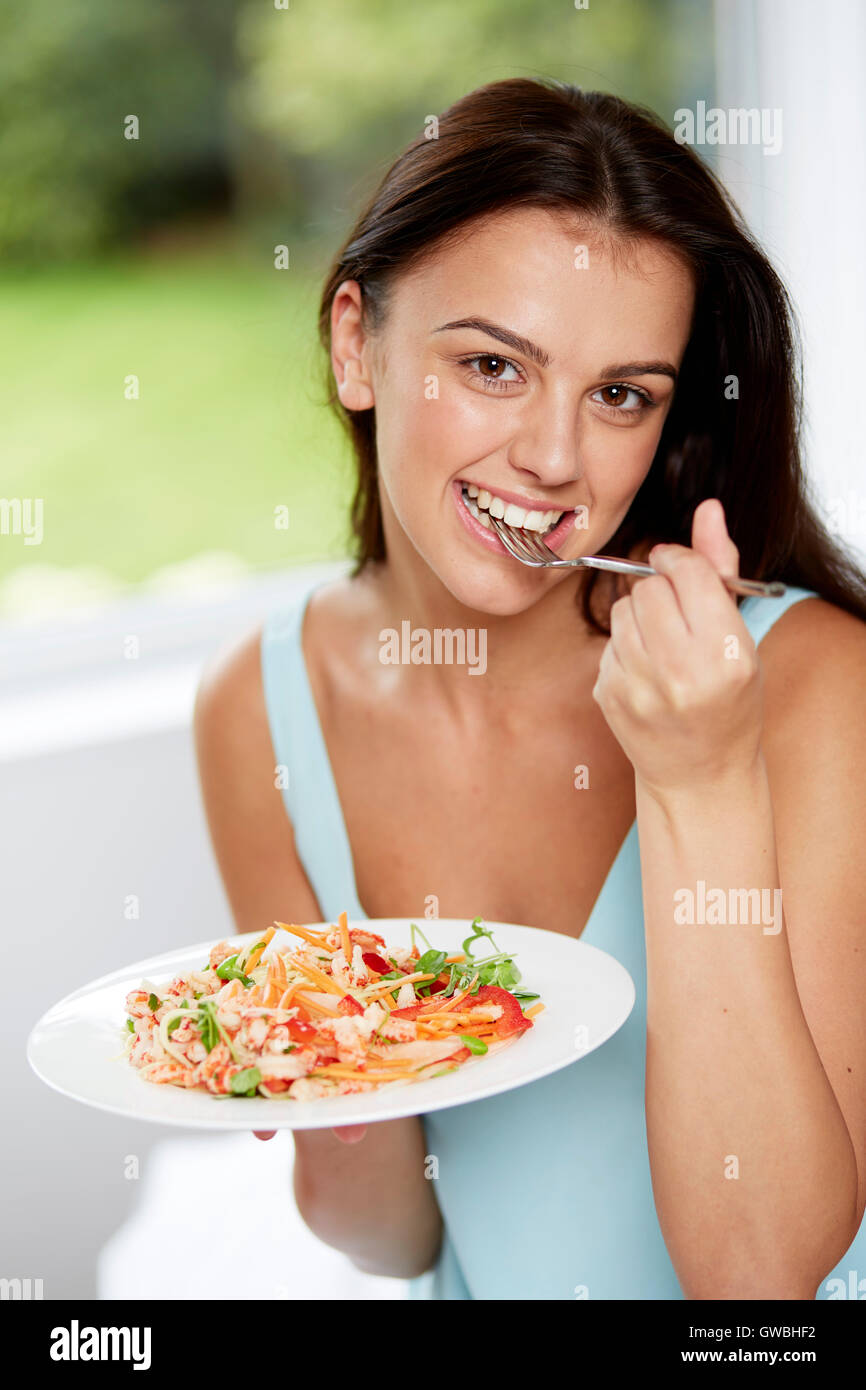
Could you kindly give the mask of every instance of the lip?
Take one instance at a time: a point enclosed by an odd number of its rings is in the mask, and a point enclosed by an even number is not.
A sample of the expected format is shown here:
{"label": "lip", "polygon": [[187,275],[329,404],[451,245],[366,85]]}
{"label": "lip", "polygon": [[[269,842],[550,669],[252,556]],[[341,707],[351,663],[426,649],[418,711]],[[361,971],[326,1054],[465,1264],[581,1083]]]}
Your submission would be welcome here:
{"label": "lip", "polygon": [[[463,503],[462,496],[463,487],[468,485],[467,481],[458,479],[452,483],[452,492],[456,508],[461,520],[471,535],[495,553],[513,558],[493,530],[483,526],[472,515]],[[544,542],[552,549],[556,549],[563,544],[574,528],[574,509],[567,509],[554,529],[543,536]],[[530,498],[498,488],[487,489],[504,500],[527,510],[549,511],[560,509],[548,502]],[[485,490],[482,484],[472,482],[481,490]]]}
{"label": "lip", "polygon": [[458,479],[456,483],[458,488],[475,486],[482,490],[488,491],[501,498],[507,503],[511,503],[518,506],[527,511],[537,510],[542,512],[563,510],[559,504],[545,499],[537,499],[496,487],[491,487],[474,479]]}

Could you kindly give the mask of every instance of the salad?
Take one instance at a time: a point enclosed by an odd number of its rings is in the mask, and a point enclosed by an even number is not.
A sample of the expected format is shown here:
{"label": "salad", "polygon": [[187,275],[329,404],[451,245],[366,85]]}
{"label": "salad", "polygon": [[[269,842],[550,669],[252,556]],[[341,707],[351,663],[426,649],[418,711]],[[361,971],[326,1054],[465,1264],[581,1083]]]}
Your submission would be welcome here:
{"label": "salad", "polygon": [[[207,963],[159,988],[148,981],[127,995],[126,1057],[148,1082],[205,1090],[219,1097],[238,1096],[305,1100],[374,1090],[440,1075],[470,1060],[506,1047],[533,1026],[533,1018],[543,1009],[536,994],[519,987],[521,977],[510,954],[498,951],[491,933],[476,917],[460,952],[449,954],[430,945],[417,925],[410,924],[410,947],[389,947],[378,933],[348,925],[344,914],[325,932],[279,921],[243,950],[222,941],[212,949]],[[475,953],[486,941],[494,949],[484,956]]]}

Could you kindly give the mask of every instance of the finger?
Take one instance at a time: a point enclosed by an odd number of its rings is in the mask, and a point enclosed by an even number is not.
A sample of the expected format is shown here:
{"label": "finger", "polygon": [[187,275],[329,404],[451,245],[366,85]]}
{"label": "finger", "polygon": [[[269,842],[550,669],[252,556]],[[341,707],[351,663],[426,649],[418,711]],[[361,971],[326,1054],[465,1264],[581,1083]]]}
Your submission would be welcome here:
{"label": "finger", "polygon": [[632,603],[635,623],[641,635],[642,641],[654,664],[662,658],[671,659],[685,659],[685,649],[690,633],[674,589],[668,578],[662,574],[641,579],[635,586],[632,595]]}
{"label": "finger", "polygon": [[276,1132],[277,1131],[253,1131],[254,1136],[259,1139],[264,1141],[273,1138]]}
{"label": "finger", "polygon": [[652,548],[649,559],[654,569],[670,581],[686,625],[693,636],[705,635],[709,626],[731,622],[730,610],[737,605],[723,584],[719,574],[706,557],[688,548],[677,545],[660,545]]}
{"label": "finger", "polygon": [[701,502],[695,511],[692,523],[692,549],[701,554],[711,563],[718,573],[727,576],[737,576],[739,572],[739,551],[728,533],[724,509],[719,499],[711,498]]}
{"label": "finger", "polygon": [[611,646],[623,669],[631,671],[633,675],[649,676],[652,664],[639,627],[636,620],[632,593],[630,597],[618,599],[611,607],[610,614]]}
{"label": "finger", "polygon": [[354,1125],[337,1127],[332,1129],[333,1134],[343,1142],[349,1144],[356,1143],[363,1139],[366,1133],[367,1125]]}

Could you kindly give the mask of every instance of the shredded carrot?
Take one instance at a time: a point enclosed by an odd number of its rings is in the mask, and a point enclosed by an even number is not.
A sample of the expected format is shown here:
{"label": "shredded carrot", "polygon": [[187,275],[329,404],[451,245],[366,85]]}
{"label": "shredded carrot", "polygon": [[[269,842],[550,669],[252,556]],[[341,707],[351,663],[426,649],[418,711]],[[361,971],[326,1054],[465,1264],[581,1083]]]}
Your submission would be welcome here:
{"label": "shredded carrot", "polygon": [[330,1009],[316,1001],[312,1000],[298,989],[297,994],[297,998],[303,1001],[304,1006],[309,1010],[322,1013],[327,1016],[337,1018],[341,1017],[338,1011]]}
{"label": "shredded carrot", "polygon": [[394,1058],[373,1053],[370,1055],[374,1057],[377,1066],[400,1068],[411,1067],[417,1066],[417,1060],[414,1061],[406,1058]]}
{"label": "shredded carrot", "polygon": [[310,930],[294,924],[289,924],[281,922],[275,922],[275,926],[300,937],[305,940],[310,944],[320,947],[326,950],[331,949],[324,945],[327,933],[316,933]]}
{"label": "shredded carrot", "polygon": [[545,1009],[545,1005],[539,1000],[537,1003],[525,1011],[525,1016],[529,1018],[534,1018],[537,1014]]}
{"label": "shredded carrot", "polygon": [[287,976],[284,962],[281,956],[275,953],[270,962],[271,970],[274,982],[284,990],[287,985]]}
{"label": "shredded carrot", "polygon": [[448,1002],[440,1006],[435,1002],[422,1013],[419,1017],[426,1017],[432,1013],[440,1013],[454,1008],[457,1003],[462,1001],[469,993],[474,986],[477,979],[477,972],[468,986],[462,993],[456,992]]}
{"label": "shredded carrot", "polygon": [[415,973],[417,974],[407,975],[398,980],[391,980],[385,981],[371,990],[367,996],[368,1000],[380,992],[389,993],[393,991],[397,991],[404,983],[414,983],[426,980],[434,980],[438,976],[428,973]]}
{"label": "shredded carrot", "polygon": [[[363,1071],[354,1069],[347,1064],[331,1064],[313,1070],[308,1075],[313,1076],[330,1076],[337,1080],[350,1079],[368,1080],[391,1079],[394,1074],[394,1069],[379,1071]],[[411,1069],[408,1064],[404,1067],[408,1074]]]}
{"label": "shredded carrot", "polygon": [[444,964],[456,963],[465,959],[465,954],[461,952],[457,954],[446,957]]}
{"label": "shredded carrot", "polygon": [[331,978],[317,967],[297,959],[294,963],[297,969],[321,986],[324,991],[343,997],[346,992]]}
{"label": "shredded carrot", "polygon": [[344,910],[339,916],[338,923],[342,941],[343,950],[348,964],[351,965],[353,953],[352,945],[347,924],[347,914]]}
{"label": "shredded carrot", "polygon": [[244,969],[247,974],[258,965],[262,953],[274,935],[276,927],[271,925],[267,930],[260,942],[255,945],[246,962]]}

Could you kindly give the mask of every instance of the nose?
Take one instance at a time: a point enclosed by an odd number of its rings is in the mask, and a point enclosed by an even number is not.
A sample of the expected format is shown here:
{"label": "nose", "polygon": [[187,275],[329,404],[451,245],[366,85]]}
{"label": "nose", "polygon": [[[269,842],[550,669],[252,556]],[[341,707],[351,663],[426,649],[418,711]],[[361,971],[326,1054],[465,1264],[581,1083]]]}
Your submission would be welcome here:
{"label": "nose", "polygon": [[582,475],[579,433],[579,402],[564,382],[559,390],[542,393],[521,413],[519,426],[509,446],[508,459],[513,468],[547,487],[555,487],[578,480]]}

